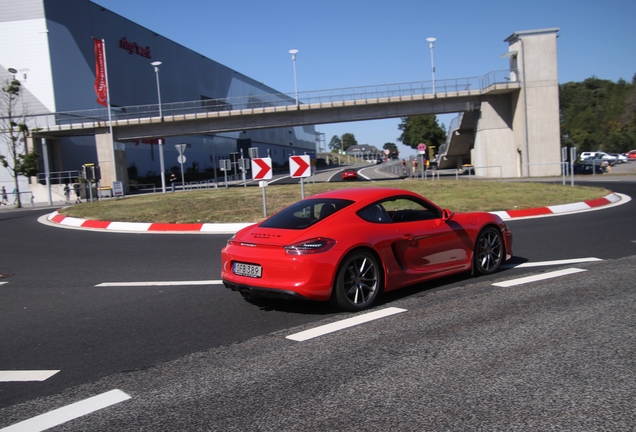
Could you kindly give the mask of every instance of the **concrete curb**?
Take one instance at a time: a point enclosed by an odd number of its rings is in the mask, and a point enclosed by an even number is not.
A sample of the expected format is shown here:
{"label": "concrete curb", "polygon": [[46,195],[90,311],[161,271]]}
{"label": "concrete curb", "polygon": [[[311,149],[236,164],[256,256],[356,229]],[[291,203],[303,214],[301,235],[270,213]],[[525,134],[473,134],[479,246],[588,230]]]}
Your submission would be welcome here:
{"label": "concrete curb", "polygon": [[[221,234],[233,234],[245,227],[252,225],[252,223],[212,223],[178,224],[145,223],[131,222],[114,222],[82,219],[64,216],[55,211],[47,216],[46,220],[50,223],[69,228],[81,228],[102,231],[152,233],[198,233]],[[500,211],[490,212],[499,216],[504,220],[516,220],[524,218],[552,216],[600,209],[614,205],[628,202],[632,199],[625,195],[612,193],[604,197],[588,201],[576,203],[530,209]]]}

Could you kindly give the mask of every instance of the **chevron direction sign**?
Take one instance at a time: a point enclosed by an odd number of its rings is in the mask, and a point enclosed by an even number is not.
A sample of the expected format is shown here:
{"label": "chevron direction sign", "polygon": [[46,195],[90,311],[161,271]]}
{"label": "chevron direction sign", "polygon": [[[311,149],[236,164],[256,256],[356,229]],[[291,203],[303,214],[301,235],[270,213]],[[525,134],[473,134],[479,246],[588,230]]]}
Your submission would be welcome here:
{"label": "chevron direction sign", "polygon": [[272,162],[271,158],[253,158],[251,164],[251,166],[254,180],[266,180],[271,179],[273,174],[272,169]]}
{"label": "chevron direction sign", "polygon": [[309,177],[311,174],[310,155],[302,155],[300,156],[292,156],[289,158],[290,174],[292,178],[302,178]]}

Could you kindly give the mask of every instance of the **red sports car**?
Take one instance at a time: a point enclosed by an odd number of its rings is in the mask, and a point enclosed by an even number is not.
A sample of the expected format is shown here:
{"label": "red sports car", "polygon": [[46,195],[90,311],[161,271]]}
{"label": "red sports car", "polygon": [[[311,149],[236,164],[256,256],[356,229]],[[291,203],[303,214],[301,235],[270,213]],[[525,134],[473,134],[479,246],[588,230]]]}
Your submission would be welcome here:
{"label": "red sports car", "polygon": [[358,178],[357,170],[355,169],[346,169],[342,172],[341,176],[343,181],[346,180],[357,180]]}
{"label": "red sports car", "polygon": [[222,250],[222,279],[226,287],[239,292],[245,296],[292,297],[331,302],[342,309],[356,311],[371,307],[381,293],[438,277],[471,270],[475,273],[488,274],[495,272],[501,263],[512,256],[512,234],[500,217],[486,212],[456,213],[441,208],[424,198],[408,190],[385,188],[348,188],[322,193],[302,200],[284,209],[258,224],[247,227],[236,233]]}

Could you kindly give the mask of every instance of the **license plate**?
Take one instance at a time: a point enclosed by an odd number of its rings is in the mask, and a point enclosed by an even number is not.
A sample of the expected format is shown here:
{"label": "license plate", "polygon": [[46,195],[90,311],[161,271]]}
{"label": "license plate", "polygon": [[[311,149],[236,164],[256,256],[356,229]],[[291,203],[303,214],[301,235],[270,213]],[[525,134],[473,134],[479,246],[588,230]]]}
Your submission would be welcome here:
{"label": "license plate", "polygon": [[233,266],[233,273],[237,275],[256,278],[261,278],[262,270],[261,266],[235,262]]}

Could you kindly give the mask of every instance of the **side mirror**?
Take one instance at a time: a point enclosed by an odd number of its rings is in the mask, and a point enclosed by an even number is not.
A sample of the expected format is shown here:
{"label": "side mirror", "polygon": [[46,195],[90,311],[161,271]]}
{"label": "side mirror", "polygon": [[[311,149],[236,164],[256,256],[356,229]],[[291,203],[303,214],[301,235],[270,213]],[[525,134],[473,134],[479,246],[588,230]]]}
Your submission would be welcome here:
{"label": "side mirror", "polygon": [[445,221],[447,221],[453,218],[454,214],[453,212],[447,209],[443,209],[442,212],[442,219]]}

